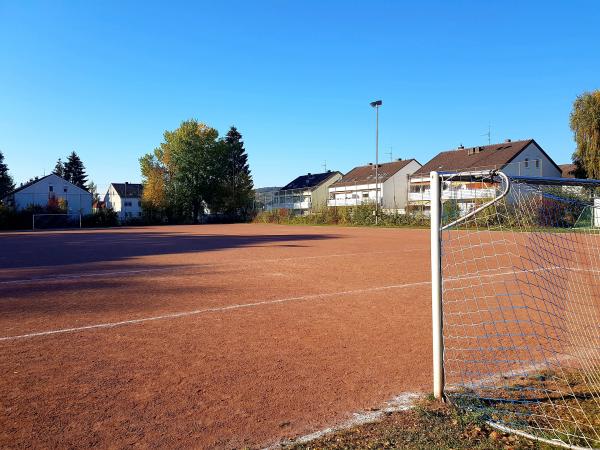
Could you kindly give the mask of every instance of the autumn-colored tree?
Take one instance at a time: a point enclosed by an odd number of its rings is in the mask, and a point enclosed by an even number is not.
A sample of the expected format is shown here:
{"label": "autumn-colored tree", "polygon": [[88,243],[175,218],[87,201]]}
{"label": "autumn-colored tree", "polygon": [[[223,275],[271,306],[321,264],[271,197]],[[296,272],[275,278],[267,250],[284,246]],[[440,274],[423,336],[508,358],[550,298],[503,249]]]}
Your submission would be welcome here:
{"label": "autumn-colored tree", "polygon": [[154,201],[164,195],[167,214],[179,218],[196,221],[207,206],[212,204],[218,191],[219,181],[218,173],[221,168],[218,158],[221,148],[217,140],[218,132],[214,129],[193,119],[182,122],[179,128],[173,131],[165,131],[164,140],[155,151],[140,158],[144,187],[144,191],[149,190],[148,194],[144,193],[145,199]]}
{"label": "autumn-colored tree", "polygon": [[577,168],[575,175],[578,177],[587,177],[600,179],[600,89],[593,92],[587,92],[577,97],[574,103],[570,118],[570,126],[573,131],[577,147],[573,155],[573,160]]}
{"label": "autumn-colored tree", "polygon": [[148,154],[140,158],[140,164],[144,188],[142,194],[142,202],[144,211],[148,213],[151,217],[162,214],[166,206],[166,182],[164,165],[160,162],[155,154]]}

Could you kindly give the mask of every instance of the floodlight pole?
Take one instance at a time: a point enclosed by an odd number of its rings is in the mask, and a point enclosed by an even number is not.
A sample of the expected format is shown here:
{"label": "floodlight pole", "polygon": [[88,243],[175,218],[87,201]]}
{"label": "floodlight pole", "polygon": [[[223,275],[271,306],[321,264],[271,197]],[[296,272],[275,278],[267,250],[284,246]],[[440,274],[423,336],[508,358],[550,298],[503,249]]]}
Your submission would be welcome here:
{"label": "floodlight pole", "polygon": [[430,192],[431,262],[432,296],[432,325],[433,359],[433,394],[436,399],[443,399],[444,381],[443,352],[443,327],[442,304],[441,247],[441,214],[442,210],[440,178],[438,172],[430,172]]}
{"label": "floodlight pole", "polygon": [[370,103],[371,106],[375,108],[376,112],[376,144],[375,167],[375,177],[376,181],[375,192],[376,201],[375,210],[375,223],[377,226],[378,222],[379,198],[378,193],[378,143],[379,139],[378,138],[378,116],[379,108],[382,104],[382,100],[377,100]]}

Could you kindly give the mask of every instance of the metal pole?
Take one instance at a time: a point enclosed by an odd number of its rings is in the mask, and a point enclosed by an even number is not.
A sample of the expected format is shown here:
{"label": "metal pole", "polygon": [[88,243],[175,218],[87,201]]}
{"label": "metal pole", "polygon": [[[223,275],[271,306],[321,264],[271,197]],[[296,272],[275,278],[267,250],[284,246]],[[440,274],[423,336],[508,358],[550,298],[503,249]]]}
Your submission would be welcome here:
{"label": "metal pole", "polygon": [[443,353],[443,330],[442,301],[441,258],[441,211],[442,211],[440,178],[437,172],[430,172],[430,206],[431,242],[431,266],[432,288],[432,315],[433,359],[433,391],[435,399],[442,399],[444,386]]}
{"label": "metal pole", "polygon": [[376,149],[375,176],[376,180],[375,193],[376,200],[375,215],[375,223],[377,226],[378,222],[378,206],[379,208],[378,201],[378,114],[379,106],[377,105],[375,109],[376,109]]}

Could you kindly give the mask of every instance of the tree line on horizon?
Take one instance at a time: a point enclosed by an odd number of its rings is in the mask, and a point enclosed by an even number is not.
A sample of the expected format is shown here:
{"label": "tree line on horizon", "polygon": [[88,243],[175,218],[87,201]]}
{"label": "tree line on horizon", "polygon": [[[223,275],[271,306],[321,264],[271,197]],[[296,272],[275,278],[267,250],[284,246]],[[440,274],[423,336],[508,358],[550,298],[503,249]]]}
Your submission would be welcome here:
{"label": "tree line on horizon", "polygon": [[197,222],[206,213],[223,215],[233,220],[245,219],[250,215],[253,205],[253,181],[248,162],[248,158],[240,132],[233,125],[224,137],[220,138],[217,130],[194,119],[190,119],[182,122],[178,128],[172,131],[164,131],[163,141],[153,152],[146,154],[139,159],[142,177],[143,191],[142,204],[145,212],[156,220]]}

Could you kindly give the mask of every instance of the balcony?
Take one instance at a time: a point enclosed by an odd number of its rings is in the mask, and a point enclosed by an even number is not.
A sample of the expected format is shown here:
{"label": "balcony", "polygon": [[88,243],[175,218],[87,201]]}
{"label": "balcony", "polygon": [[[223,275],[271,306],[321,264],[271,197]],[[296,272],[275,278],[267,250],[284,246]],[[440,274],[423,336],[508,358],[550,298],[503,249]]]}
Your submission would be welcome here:
{"label": "balcony", "polygon": [[[497,190],[493,188],[485,188],[481,189],[448,189],[442,191],[442,200],[470,200],[494,198],[497,194]],[[411,202],[426,201],[430,201],[430,190],[428,189],[421,192],[410,192],[407,199]]]}
{"label": "balcony", "polygon": [[[353,198],[348,199],[329,199],[327,205],[330,207],[334,207],[355,206],[365,204],[375,204],[375,200],[370,198]],[[380,197],[379,202],[380,206],[383,203]]]}

